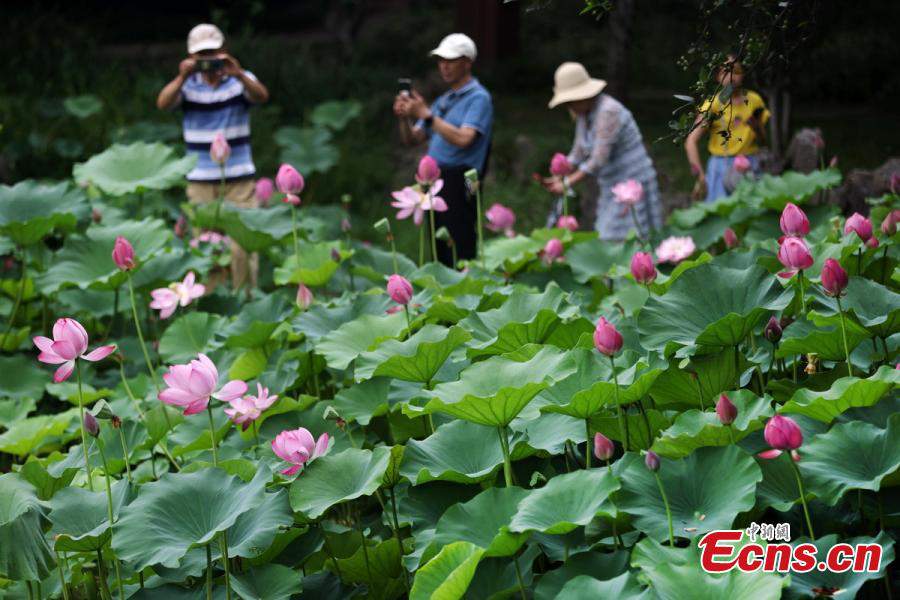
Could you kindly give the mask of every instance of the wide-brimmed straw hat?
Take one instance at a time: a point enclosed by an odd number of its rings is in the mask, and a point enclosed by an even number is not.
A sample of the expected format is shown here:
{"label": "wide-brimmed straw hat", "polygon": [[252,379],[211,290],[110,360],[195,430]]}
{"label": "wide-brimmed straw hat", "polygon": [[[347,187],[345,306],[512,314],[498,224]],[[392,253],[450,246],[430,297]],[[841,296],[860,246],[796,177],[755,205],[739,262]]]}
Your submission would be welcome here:
{"label": "wide-brimmed straw hat", "polygon": [[554,94],[548,105],[551,109],[563,103],[587,99],[596,96],[606,87],[607,83],[601,79],[591,78],[584,66],[576,62],[566,62],[558,67],[554,76]]}

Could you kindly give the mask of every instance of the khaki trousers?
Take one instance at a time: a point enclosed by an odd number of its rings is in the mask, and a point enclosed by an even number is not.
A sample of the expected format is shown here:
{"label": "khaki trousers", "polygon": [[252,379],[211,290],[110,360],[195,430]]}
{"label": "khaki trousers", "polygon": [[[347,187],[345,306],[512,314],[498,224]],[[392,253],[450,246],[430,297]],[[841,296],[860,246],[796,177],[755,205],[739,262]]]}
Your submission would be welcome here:
{"label": "khaki trousers", "polygon": [[[259,264],[259,257],[257,253],[249,254],[232,240],[230,249],[232,258],[230,267],[233,290],[238,290],[247,284],[247,294],[257,285]],[[255,182],[251,179],[245,179],[225,184],[225,201],[240,208],[253,208],[257,206],[255,195]],[[219,198],[220,190],[220,182],[189,182],[186,190],[186,194],[191,204],[205,204],[213,202]],[[207,286],[211,292],[222,279],[211,274],[207,282]],[[194,231],[195,236],[200,232]]]}

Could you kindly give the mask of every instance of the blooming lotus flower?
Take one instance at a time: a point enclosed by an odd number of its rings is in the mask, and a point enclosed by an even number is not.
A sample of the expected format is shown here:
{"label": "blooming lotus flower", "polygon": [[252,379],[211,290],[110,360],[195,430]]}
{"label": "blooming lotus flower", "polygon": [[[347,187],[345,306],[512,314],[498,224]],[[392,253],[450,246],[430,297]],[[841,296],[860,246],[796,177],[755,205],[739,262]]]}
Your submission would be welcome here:
{"label": "blooming lotus flower", "polygon": [[436,182],[441,177],[441,171],[435,159],[428,155],[424,155],[420,160],[417,169],[415,180],[422,185],[430,185]]}
{"label": "blooming lotus flower", "polygon": [[725,244],[726,248],[731,249],[736,247],[739,245],[739,241],[735,232],[730,228],[726,228],[724,232],[723,237]]}
{"label": "blooming lotus flower", "polygon": [[844,235],[854,232],[858,235],[863,242],[867,242],[872,236],[873,230],[871,221],[858,213],[854,213],[847,220],[845,224],[844,231]]}
{"label": "blooming lotus flower", "polygon": [[643,187],[641,183],[633,178],[613,185],[611,190],[614,196],[614,202],[621,204],[631,206],[638,204],[642,200],[643,194]]}
{"label": "blooming lotus flower", "polygon": [[742,174],[748,172],[752,167],[752,165],[748,158],[744,155],[738,155],[734,158],[732,166],[735,171]]}
{"label": "blooming lotus flower", "polygon": [[578,230],[579,224],[577,220],[574,216],[570,215],[561,215],[558,219],[556,226],[557,228],[566,229],[573,232]]}
{"label": "blooming lotus flower", "polygon": [[593,335],[593,339],[595,347],[598,351],[607,356],[612,356],[621,350],[623,343],[623,338],[614,325],[601,316],[598,321]]}
{"label": "blooming lotus flower", "polygon": [[738,412],[737,407],[732,403],[727,395],[723,393],[720,396],[716,404],[715,411],[721,423],[725,425],[730,425],[736,419]]}
{"label": "blooming lotus flower", "polygon": [[762,458],[769,459],[777,457],[781,455],[783,451],[794,451],[802,445],[803,441],[803,436],[802,431],[796,423],[791,418],[781,416],[776,414],[768,420],[764,429],[764,437],[766,441],[773,449],[757,454]]}
{"label": "blooming lotus flower", "polygon": [[657,259],[661,262],[677,263],[691,256],[696,249],[693,239],[689,236],[680,237],[672,236],[662,241],[656,250]]}
{"label": "blooming lotus flower", "polygon": [[768,322],[764,330],[764,335],[766,339],[775,344],[782,338],[783,329],[778,319],[776,319],[773,315]]}
{"label": "blooming lotus flower", "polygon": [[561,261],[564,250],[562,242],[558,239],[552,237],[545,245],[542,251],[543,261],[546,265],[549,265],[556,261]]}
{"label": "blooming lotus flower", "polygon": [[657,272],[652,257],[649,253],[641,252],[636,252],[632,258],[630,268],[631,273],[637,283],[646,285],[653,282],[657,276]]}
{"label": "blooming lotus flower", "polygon": [[97,438],[100,432],[100,427],[99,423],[94,415],[91,412],[87,411],[84,413],[83,424],[84,429],[90,436]]}
{"label": "blooming lotus flower", "polygon": [[443,187],[443,179],[438,179],[430,186],[428,191],[425,195],[425,199],[423,202],[423,210],[432,210],[438,212],[445,212],[449,209],[442,197],[436,195]]}
{"label": "blooming lotus flower", "polygon": [[832,297],[840,297],[848,284],[848,275],[837,260],[829,258],[824,263],[821,275],[821,282],[826,294]]}
{"label": "blooming lotus flower", "polygon": [[135,266],[134,249],[130,242],[122,236],[117,236],[112,253],[112,257],[116,265],[120,270],[125,271],[132,270]]}
{"label": "blooming lotus flower", "polygon": [[509,208],[499,203],[494,203],[485,213],[486,222],[486,227],[493,232],[504,232],[507,237],[514,237],[513,227],[515,223],[516,219],[515,213]]}
{"label": "blooming lotus flower", "polygon": [[267,207],[274,192],[274,183],[270,178],[264,177],[259,179],[258,179],[255,185],[255,196],[260,206]]}
{"label": "blooming lotus flower", "polygon": [[282,164],[276,176],[275,184],[279,192],[285,194],[283,201],[296,206],[301,203],[299,196],[305,186],[304,178],[295,168],[288,164]]}
{"label": "blooming lotus flower", "polygon": [[219,375],[216,367],[206,355],[201,353],[198,357],[187,364],[177,365],[171,365],[167,373],[162,376],[168,388],[159,392],[158,397],[163,403],[183,408],[186,416],[201,412],[207,408],[211,397],[225,402],[229,402],[239,397],[247,391],[247,386],[245,382],[238,380],[231,380],[217,390]]}
{"label": "blooming lotus flower", "polygon": [[392,300],[401,305],[407,305],[413,296],[413,289],[411,283],[405,278],[398,274],[394,274],[389,277],[387,285],[387,291]]}
{"label": "blooming lotus flower", "polygon": [[187,306],[194,300],[202,296],[205,292],[205,286],[195,282],[195,275],[192,271],[187,274],[182,282],[175,282],[164,288],[155,289],[151,291],[152,301],[149,306],[154,309],[160,310],[160,319],[166,319],[171,316],[179,305],[183,307]]}
{"label": "blooming lotus flower", "polygon": [[614,443],[608,438],[599,432],[594,435],[594,455],[600,460],[608,460],[613,456],[614,450]]}
{"label": "blooming lotus flower", "polygon": [[799,270],[807,269],[813,265],[814,261],[806,244],[800,237],[784,237],[778,252],[778,259],[784,266],[792,272]]}
{"label": "blooming lotus flower", "polygon": [[79,322],[71,318],[62,318],[57,320],[52,329],[53,339],[42,336],[35,336],[32,341],[41,352],[38,357],[39,361],[48,364],[60,364],[54,375],[54,382],[59,383],[68,379],[75,367],[75,360],[80,359],[95,362],[103,359],[115,350],[116,345],[109,345],[101,346],[88,353],[87,351],[89,339],[86,330]]}
{"label": "blooming lotus flower", "polygon": [[412,215],[414,223],[418,226],[422,224],[425,211],[432,210],[443,212],[447,210],[447,206],[444,200],[436,195],[442,188],[443,180],[437,180],[430,188],[428,193],[424,193],[412,187],[406,187],[399,191],[392,192],[392,197],[396,200],[390,204],[398,209],[397,218],[402,220]]}
{"label": "blooming lotus flower", "polygon": [[280,459],[294,465],[280,472],[285,475],[294,475],[306,463],[325,454],[328,450],[329,434],[323,433],[316,441],[308,430],[302,427],[295,430],[289,430],[279,433],[271,443],[273,451]]}
{"label": "blooming lotus flower", "polygon": [[192,238],[188,245],[193,248],[198,248],[201,243],[206,243],[212,246],[226,245],[230,242],[230,238],[218,232],[212,231],[203,231],[199,236]]}
{"label": "blooming lotus flower", "polygon": [[299,284],[296,296],[296,304],[301,310],[305,310],[309,308],[313,302],[314,298],[312,292],[308,287],[301,283]]}
{"label": "blooming lotus flower", "polygon": [[780,227],[783,233],[787,236],[803,237],[809,233],[810,229],[809,221],[803,210],[792,203],[788,203],[783,210],[780,219]]}
{"label": "blooming lotus flower", "polygon": [[652,451],[648,451],[645,456],[645,465],[650,471],[655,472],[659,470],[660,466],[660,458],[656,453]]}
{"label": "blooming lotus flower", "polygon": [[212,161],[220,165],[224,165],[228,160],[231,154],[231,148],[223,133],[217,132],[210,146],[210,157]]}
{"label": "blooming lotus flower", "polygon": [[552,158],[550,164],[550,171],[553,176],[564,176],[568,175],[574,171],[573,167],[570,163],[565,155],[561,153],[555,153]]}
{"label": "blooming lotus flower", "polygon": [[270,407],[277,399],[277,395],[269,395],[269,390],[257,382],[257,396],[248,395],[241,397],[235,398],[229,401],[231,408],[226,408],[224,411],[235,424],[241,425],[243,430],[247,429],[251,423],[260,417],[263,411]]}

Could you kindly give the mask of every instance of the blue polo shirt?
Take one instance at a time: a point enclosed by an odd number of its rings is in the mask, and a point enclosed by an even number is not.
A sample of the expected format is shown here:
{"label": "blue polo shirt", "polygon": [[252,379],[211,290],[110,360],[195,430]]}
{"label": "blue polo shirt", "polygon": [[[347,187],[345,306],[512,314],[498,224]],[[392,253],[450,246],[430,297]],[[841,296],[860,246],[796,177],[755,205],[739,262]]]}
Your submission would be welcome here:
{"label": "blue polo shirt", "polygon": [[[459,90],[450,90],[437,98],[431,106],[432,114],[457,127],[471,127],[478,131],[476,138],[468,147],[462,148],[452,144],[430,128],[425,128],[429,138],[428,154],[437,161],[440,167],[458,167],[465,166],[483,172],[492,133],[493,117],[493,108],[490,94],[478,80],[474,77]],[[424,127],[424,122],[420,120],[414,125],[418,128]]]}

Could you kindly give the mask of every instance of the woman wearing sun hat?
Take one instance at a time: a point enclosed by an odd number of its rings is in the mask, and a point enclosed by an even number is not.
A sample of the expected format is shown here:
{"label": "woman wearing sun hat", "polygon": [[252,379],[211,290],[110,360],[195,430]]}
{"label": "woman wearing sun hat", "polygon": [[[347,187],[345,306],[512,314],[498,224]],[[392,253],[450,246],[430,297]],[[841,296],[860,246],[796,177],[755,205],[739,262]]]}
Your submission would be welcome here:
{"label": "woman wearing sun hat", "polygon": [[[602,240],[623,240],[635,226],[628,204],[616,202],[613,187],[628,180],[640,182],[643,193],[641,200],[634,206],[641,237],[662,226],[662,212],[655,169],[645,149],[640,131],[630,111],[617,100],[602,92],[607,83],[600,79],[591,78],[584,66],[575,62],[565,62],[555,71],[553,94],[548,107],[565,106],[576,120],[576,126],[573,146],[567,158],[574,170],[566,178],[566,185],[570,188],[589,176],[596,179],[600,191],[595,226]],[[561,177],[552,177],[544,181],[545,188],[557,195],[563,194],[565,187]]]}

